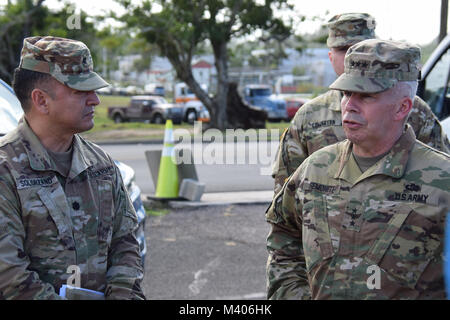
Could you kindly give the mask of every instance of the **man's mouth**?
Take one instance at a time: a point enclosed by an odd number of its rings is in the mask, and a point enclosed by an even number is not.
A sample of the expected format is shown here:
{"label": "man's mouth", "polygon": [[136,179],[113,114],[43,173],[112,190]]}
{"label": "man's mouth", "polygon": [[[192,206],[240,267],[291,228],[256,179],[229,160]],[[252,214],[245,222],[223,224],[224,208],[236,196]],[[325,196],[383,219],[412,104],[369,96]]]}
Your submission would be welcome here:
{"label": "man's mouth", "polygon": [[364,125],[360,122],[356,121],[350,119],[348,120],[343,120],[343,125],[348,128],[352,129],[356,129],[361,127]]}
{"label": "man's mouth", "polygon": [[93,110],[89,112],[84,115],[84,117],[93,117],[94,115],[94,110]]}

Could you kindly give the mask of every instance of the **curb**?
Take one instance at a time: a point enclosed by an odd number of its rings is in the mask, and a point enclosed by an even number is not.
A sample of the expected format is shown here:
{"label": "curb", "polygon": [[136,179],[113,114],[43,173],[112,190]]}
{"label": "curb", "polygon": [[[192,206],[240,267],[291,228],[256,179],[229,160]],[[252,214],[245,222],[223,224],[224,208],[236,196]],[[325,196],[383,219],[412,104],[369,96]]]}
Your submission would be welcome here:
{"label": "curb", "polygon": [[137,144],[163,144],[163,140],[135,140],[117,141],[109,140],[105,141],[101,141],[89,140],[92,142],[98,145],[118,145]]}
{"label": "curb", "polygon": [[227,192],[219,193],[219,197],[206,193],[203,201],[193,201],[176,199],[170,200],[162,200],[154,199],[153,195],[144,194],[142,195],[144,206],[148,208],[155,207],[167,207],[175,209],[214,206],[241,205],[269,205],[272,201],[273,192],[269,190],[270,191],[242,192],[241,194],[247,193],[247,196],[243,195],[243,196],[236,197],[236,193],[229,193],[227,196]]}
{"label": "curb", "polygon": [[[95,140],[87,138],[90,141],[96,144],[101,145],[115,145],[136,144],[162,144],[164,143],[163,139],[145,140]],[[251,140],[245,139],[245,135],[243,140],[239,140],[239,139],[231,141],[226,141],[226,135],[223,143],[251,143],[249,142],[256,143],[264,142],[266,143],[279,142],[279,139],[274,140],[270,139],[260,139],[259,136],[255,140]],[[199,143],[206,144],[215,143],[214,139],[196,139],[192,138],[189,142],[183,142],[189,144],[194,144]],[[179,144],[182,141],[174,141],[175,145]]]}
{"label": "curb", "polygon": [[191,201],[187,201],[189,200],[184,201],[174,200],[167,201],[149,200],[147,199],[143,201],[145,207],[149,208],[153,206],[159,206],[163,205],[173,209],[192,208],[200,207],[215,206],[241,205],[269,205],[271,202],[271,200],[251,201],[235,201],[227,202],[229,201],[219,202],[213,202]]}

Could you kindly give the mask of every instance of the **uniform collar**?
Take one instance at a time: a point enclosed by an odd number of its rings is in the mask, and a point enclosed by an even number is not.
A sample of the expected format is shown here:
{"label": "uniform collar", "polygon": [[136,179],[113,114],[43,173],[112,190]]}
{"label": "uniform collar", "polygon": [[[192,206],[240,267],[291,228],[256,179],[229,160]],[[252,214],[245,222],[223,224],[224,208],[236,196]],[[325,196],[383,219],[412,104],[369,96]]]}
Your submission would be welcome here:
{"label": "uniform collar", "polygon": [[[40,171],[49,171],[47,170],[57,171],[56,167],[44,146],[28,124],[25,118],[23,117],[19,120],[18,129],[22,137],[22,142],[28,156],[30,166],[33,170]],[[70,172],[68,178],[74,178],[89,167],[95,164],[95,161],[87,161],[88,157],[82,146],[83,144],[82,140],[78,135],[74,135],[72,161]]]}
{"label": "uniform collar", "polygon": [[329,90],[329,92],[328,94],[330,95],[331,99],[329,99],[329,109],[333,111],[341,112],[341,101],[343,96],[341,91],[337,90]]}
{"label": "uniform collar", "polygon": [[358,167],[352,164],[352,157],[350,157],[353,145],[349,140],[345,140],[342,146],[339,150],[340,152],[336,162],[330,167],[330,171],[335,173],[333,175],[335,179],[342,179],[354,184],[370,176],[381,174],[396,178],[400,178],[403,176],[409,159],[410,153],[415,143],[416,139],[414,132],[410,125],[407,124],[402,135],[387,154],[374,165],[362,174]]}

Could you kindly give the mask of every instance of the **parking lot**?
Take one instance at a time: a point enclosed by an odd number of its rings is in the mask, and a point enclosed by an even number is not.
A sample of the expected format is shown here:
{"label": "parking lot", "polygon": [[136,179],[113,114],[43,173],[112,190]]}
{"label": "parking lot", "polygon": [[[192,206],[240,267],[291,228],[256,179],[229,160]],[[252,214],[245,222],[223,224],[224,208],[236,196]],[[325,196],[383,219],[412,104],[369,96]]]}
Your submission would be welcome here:
{"label": "parking lot", "polygon": [[213,300],[217,299],[224,300],[242,300],[265,299],[265,267],[267,258],[266,239],[270,226],[265,222],[264,215],[267,205],[243,204],[239,205],[225,205],[191,208],[169,209],[168,213],[162,216],[149,216],[146,226],[146,235],[148,250],[145,263],[145,276],[143,284],[143,289],[147,299]]}

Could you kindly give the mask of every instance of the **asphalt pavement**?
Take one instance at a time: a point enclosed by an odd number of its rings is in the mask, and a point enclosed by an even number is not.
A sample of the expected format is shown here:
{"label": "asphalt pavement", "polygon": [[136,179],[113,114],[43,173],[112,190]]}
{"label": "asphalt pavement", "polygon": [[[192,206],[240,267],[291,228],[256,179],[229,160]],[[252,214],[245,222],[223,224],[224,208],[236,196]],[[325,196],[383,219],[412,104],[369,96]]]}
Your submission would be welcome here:
{"label": "asphalt pavement", "polygon": [[[161,146],[137,145],[113,145],[104,147],[114,158],[132,166],[136,172],[136,181],[143,191],[142,196],[145,206],[157,215],[148,215],[145,228],[147,248],[143,289],[147,299],[156,300],[258,300],[265,299],[265,270],[267,258],[266,239],[270,227],[263,216],[273,197],[273,180],[268,174],[261,175],[262,169],[271,168],[267,164],[245,165],[211,165],[205,164],[197,166],[200,181],[206,183],[207,187],[199,201],[189,201],[171,200],[163,204],[150,199],[154,194],[154,189],[146,187],[144,183],[149,183],[150,178],[147,165],[142,156],[144,150]],[[250,154],[258,148],[257,142],[248,146]]]}
{"label": "asphalt pavement", "polygon": [[[204,144],[199,147],[195,145],[187,144],[179,144],[176,148],[190,149],[194,151],[194,157],[198,179],[205,184],[205,193],[214,193],[244,191],[266,191],[273,190],[273,180],[270,174],[271,162],[275,156],[278,141],[270,145],[260,144],[256,142],[240,143],[216,143]],[[149,194],[155,193],[155,187],[145,155],[145,151],[158,150],[162,150],[163,146],[159,144],[140,143],[138,144],[115,144],[101,145],[102,148],[116,160],[123,162],[134,169],[136,176],[136,183],[141,188],[142,193]],[[212,154],[215,156],[217,161],[208,162],[208,156]],[[244,154],[244,159],[237,159],[238,154]],[[224,160],[229,159],[230,154],[235,157],[231,157],[231,163]]]}
{"label": "asphalt pavement", "polygon": [[148,249],[145,264],[145,274],[143,289],[148,300],[244,300],[265,299],[265,267],[267,259],[266,240],[269,228],[263,216],[268,205],[262,204],[222,204],[197,207],[172,208],[162,216],[148,216],[145,230]]}

